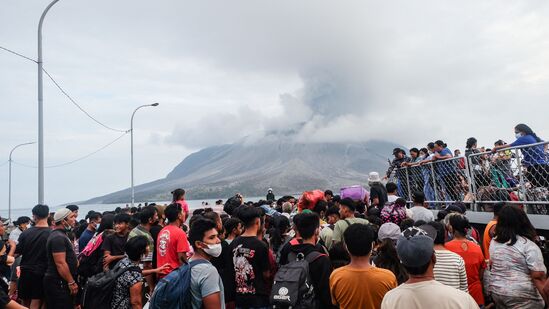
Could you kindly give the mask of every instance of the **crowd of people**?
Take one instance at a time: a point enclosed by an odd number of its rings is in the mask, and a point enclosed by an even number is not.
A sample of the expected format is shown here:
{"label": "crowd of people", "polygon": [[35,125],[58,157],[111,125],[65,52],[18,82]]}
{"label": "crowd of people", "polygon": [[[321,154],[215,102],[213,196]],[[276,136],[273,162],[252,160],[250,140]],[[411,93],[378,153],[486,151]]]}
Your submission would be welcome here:
{"label": "crowd of people", "polygon": [[[499,202],[490,204],[494,216],[482,232],[472,226],[467,218],[463,192],[458,189],[466,178],[458,161],[447,160],[461,154],[451,151],[443,141],[437,141],[422,149],[412,148],[408,159],[404,150],[397,148],[386,178],[396,171],[396,182],[385,183],[377,172],[369,173],[367,190],[355,186],[342,189],[339,196],[328,190],[305,191],[300,197],[286,196],[276,199],[273,189],[269,187],[265,201],[247,202],[241,194],[214,203],[220,211],[215,211],[205,202],[200,209],[191,212],[183,189],[173,190],[173,203],[166,205],[148,204],[102,212],[90,211],[78,222],[79,206],[71,205],[51,212],[47,205],[36,205],[32,210],[32,217],[20,217],[14,223],[15,228],[8,235],[3,220],[0,227],[0,308],[64,309],[127,308],[162,308],[183,302],[181,307],[262,309],[273,308],[544,308],[549,298],[549,284],[546,278],[545,249],[522,208],[505,203],[513,199],[511,190],[496,197]],[[498,140],[492,149],[479,149],[475,138],[468,139],[465,155],[473,165],[471,178],[478,187],[496,185],[503,188],[515,186],[510,165],[514,153],[504,150],[509,147],[536,143],[542,141],[528,126],[522,124],[515,126],[517,140],[510,145]],[[540,145],[523,148],[521,161],[527,172],[527,179],[533,186],[548,187],[549,173],[546,147]],[[445,207],[437,212],[431,210],[435,194],[445,194]],[[422,167],[420,176],[411,179],[405,168]],[[482,166],[488,159],[497,170],[487,173]],[[436,173],[425,168],[425,164],[438,161]],[[184,298],[172,300],[168,296],[174,293]],[[493,151],[493,155],[476,155],[484,151]]]}
{"label": "crowd of people", "polygon": [[[501,140],[495,141],[493,147],[478,147],[478,140],[473,137],[466,139],[464,157],[458,148],[453,153],[441,139],[427,144],[425,148],[411,148],[407,157],[406,151],[400,148],[395,148],[393,152],[394,157],[386,174],[385,179],[394,177],[397,184],[399,196],[408,197],[415,191],[423,191],[428,201],[448,201],[499,200],[497,194],[501,192],[507,192],[513,200],[520,201],[519,195],[526,192],[519,192],[522,178],[522,190],[538,188],[538,191],[533,193],[541,196],[522,197],[522,200],[546,200],[549,196],[549,154],[547,144],[538,144],[543,142],[530,127],[524,124],[519,124],[514,128],[516,140],[509,144]],[[521,147],[519,155],[516,151],[508,150],[512,147]]]}
{"label": "crowd of people", "polygon": [[[428,208],[423,191],[413,192],[413,207],[408,207],[394,183],[383,184],[375,173],[370,176],[370,191],[366,200],[340,196],[329,190],[304,193],[300,198],[289,196],[276,199],[271,188],[267,200],[247,203],[240,193],[224,201],[222,213],[203,207],[190,213],[183,189],[173,191],[173,202],[167,206],[151,204],[140,208],[119,208],[101,213],[90,211],[84,220],[77,222],[79,206],[71,205],[51,213],[47,205],[36,205],[32,210],[32,218],[22,217],[17,220],[17,228],[2,245],[0,268],[4,283],[0,290],[0,308],[118,308],[162,308],[171,299],[156,294],[168,295],[167,291],[187,297],[186,307],[195,308],[241,308],[245,309],[288,308],[544,308],[549,294],[544,257],[535,231],[523,209],[501,202],[493,205],[494,216],[483,231],[476,230],[468,221],[463,203],[452,204],[435,213]],[[188,278],[188,284],[176,284],[177,276]],[[2,225],[0,234],[6,233]]]}

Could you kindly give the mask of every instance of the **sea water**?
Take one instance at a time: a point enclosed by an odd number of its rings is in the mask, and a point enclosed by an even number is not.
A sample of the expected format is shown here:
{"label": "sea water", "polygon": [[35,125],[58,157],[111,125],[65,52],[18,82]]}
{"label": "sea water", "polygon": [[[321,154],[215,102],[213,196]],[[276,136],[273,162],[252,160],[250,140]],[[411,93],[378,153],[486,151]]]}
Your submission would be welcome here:
{"label": "sea water", "polygon": [[[118,207],[124,208],[126,207],[130,207],[130,203],[121,203],[119,204],[77,204],[79,208],[78,219],[84,219],[87,213],[92,210],[101,213],[105,211],[113,211]],[[187,200],[191,214],[193,210],[207,207],[219,212],[222,211],[222,206],[216,208],[215,202],[221,199],[208,199],[204,200]],[[24,208],[20,209],[12,209],[12,220],[16,220],[18,217],[25,216],[32,217],[32,208]],[[8,218],[8,210],[3,208],[0,212],[0,216],[3,218]],[[245,201],[257,201],[265,197],[245,197]],[[54,212],[60,208],[64,208],[64,206],[59,206],[51,207],[50,205],[50,212]],[[162,202],[154,202],[158,205],[169,205],[171,201],[164,201]],[[136,203],[134,203],[135,208],[139,205],[144,206],[146,203]],[[208,206],[204,204],[208,202]],[[226,198],[221,200],[226,201]]]}

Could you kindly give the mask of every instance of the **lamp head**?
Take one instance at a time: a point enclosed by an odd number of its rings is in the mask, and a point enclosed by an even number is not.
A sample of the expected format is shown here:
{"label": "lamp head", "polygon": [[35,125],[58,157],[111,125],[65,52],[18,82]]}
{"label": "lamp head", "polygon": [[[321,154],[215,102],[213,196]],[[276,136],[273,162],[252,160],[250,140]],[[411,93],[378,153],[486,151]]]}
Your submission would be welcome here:
{"label": "lamp head", "polygon": [[159,105],[159,103],[154,103],[150,105],[153,106],[155,107]]}

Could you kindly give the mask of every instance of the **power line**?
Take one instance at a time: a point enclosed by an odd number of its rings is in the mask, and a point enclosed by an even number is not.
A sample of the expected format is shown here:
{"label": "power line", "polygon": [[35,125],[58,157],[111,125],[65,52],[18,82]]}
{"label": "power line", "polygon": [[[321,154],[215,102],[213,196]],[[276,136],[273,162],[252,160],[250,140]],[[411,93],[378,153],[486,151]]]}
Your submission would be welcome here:
{"label": "power line", "polygon": [[50,79],[55,85],[72,103],[81,111],[88,117],[98,124],[102,126],[107,129],[118,132],[122,132],[126,133],[130,131],[128,130],[124,130],[113,128],[101,122],[92,116],[79,105],[59,84],[43,67],[43,71]]}
{"label": "power line", "polygon": [[23,58],[33,62],[36,63],[37,63],[37,61],[33,59],[16,52],[7,48],[0,46],[0,49],[4,50],[8,52]]}
{"label": "power line", "polygon": [[[123,130],[114,128],[107,125],[101,122],[95,118],[91,115],[78,104],[60,85],[43,67],[42,70],[49,78],[55,85],[70,101],[73,104],[82,112],[93,121],[107,129],[118,132],[128,132],[128,130]],[[7,48],[0,46],[0,49],[4,50],[15,55],[23,58],[30,61],[37,63],[37,61]]]}
{"label": "power line", "polygon": [[[46,166],[44,167],[47,168],[55,168],[70,165],[90,157],[91,156],[101,151],[110,146],[118,141],[127,134],[128,134],[128,132],[124,132],[123,134],[118,137],[107,144],[92,152],[76,159],[69,161],[64,163]],[[14,163],[21,166],[31,168],[37,168],[37,166],[29,165],[21,163],[15,161],[11,161]]]}

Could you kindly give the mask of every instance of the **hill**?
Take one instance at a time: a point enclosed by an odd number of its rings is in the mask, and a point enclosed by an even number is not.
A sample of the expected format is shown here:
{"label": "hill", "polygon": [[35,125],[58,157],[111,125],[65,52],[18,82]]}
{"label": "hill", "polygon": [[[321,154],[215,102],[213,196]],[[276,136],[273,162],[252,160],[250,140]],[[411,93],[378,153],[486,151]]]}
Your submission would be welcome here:
{"label": "hill", "polygon": [[[171,171],[165,178],[140,185],[135,187],[135,201],[171,200],[170,192],[174,189],[180,187],[187,190],[189,199],[226,198],[239,191],[246,196],[264,196],[267,188],[272,187],[277,194],[297,192],[319,188],[337,191],[343,186],[366,183],[368,172],[377,171],[382,175],[388,165],[387,160],[395,147],[400,145],[385,141],[374,140],[363,143],[294,143],[282,140],[274,141],[270,140],[251,144],[243,142],[205,148],[188,156]],[[130,188],[88,200],[84,203],[127,203],[130,196]]]}

